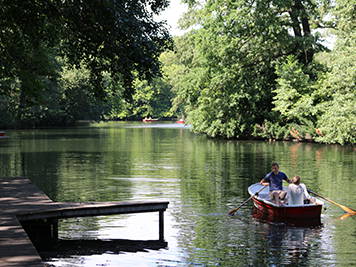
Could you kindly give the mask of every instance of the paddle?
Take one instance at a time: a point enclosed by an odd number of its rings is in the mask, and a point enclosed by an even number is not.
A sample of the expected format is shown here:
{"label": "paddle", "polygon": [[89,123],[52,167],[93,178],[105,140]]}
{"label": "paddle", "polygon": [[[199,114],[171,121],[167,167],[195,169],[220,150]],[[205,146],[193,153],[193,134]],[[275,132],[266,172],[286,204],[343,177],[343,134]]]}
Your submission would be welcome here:
{"label": "paddle", "polygon": [[232,216],[244,205],[255,196],[263,190],[266,186],[264,186],[259,190],[255,193],[255,194],[251,196],[246,200],[238,207],[229,211],[228,214],[228,215]]}
{"label": "paddle", "polygon": [[343,220],[349,217],[356,215],[356,214],[344,213],[346,214],[344,214],[338,218],[341,220]]}
{"label": "paddle", "polygon": [[308,190],[308,192],[314,194],[314,195],[323,199],[339,207],[345,211],[346,212],[353,215],[356,215],[356,211],[352,210],[352,209],[345,206],[337,203],[334,201],[324,197],[310,190]]}

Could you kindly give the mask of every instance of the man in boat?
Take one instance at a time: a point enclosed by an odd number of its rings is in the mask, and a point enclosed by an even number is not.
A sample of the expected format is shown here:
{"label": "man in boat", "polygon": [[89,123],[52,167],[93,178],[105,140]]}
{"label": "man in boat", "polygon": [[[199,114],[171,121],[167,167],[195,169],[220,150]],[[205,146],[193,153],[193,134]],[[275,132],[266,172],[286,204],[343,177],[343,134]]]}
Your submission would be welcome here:
{"label": "man in boat", "polygon": [[270,196],[271,200],[275,202],[278,205],[280,205],[282,200],[284,199],[287,193],[286,191],[283,191],[283,180],[288,181],[286,182],[291,183],[286,174],[280,171],[279,172],[279,167],[278,163],[274,162],[271,166],[271,172],[267,174],[266,175],[260,182],[260,184],[267,186],[269,185]]}

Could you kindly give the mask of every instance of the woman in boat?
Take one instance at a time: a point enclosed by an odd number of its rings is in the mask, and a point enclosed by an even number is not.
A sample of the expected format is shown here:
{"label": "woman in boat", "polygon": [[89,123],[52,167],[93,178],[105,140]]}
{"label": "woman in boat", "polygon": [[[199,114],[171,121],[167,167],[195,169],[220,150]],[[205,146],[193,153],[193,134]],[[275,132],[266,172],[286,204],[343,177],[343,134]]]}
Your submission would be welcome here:
{"label": "woman in boat", "polygon": [[288,185],[287,196],[288,205],[304,205],[304,200],[307,199],[314,204],[315,202],[314,198],[310,196],[306,188],[305,184],[301,183],[300,180],[301,178],[298,176],[294,176],[292,179],[292,183]]}

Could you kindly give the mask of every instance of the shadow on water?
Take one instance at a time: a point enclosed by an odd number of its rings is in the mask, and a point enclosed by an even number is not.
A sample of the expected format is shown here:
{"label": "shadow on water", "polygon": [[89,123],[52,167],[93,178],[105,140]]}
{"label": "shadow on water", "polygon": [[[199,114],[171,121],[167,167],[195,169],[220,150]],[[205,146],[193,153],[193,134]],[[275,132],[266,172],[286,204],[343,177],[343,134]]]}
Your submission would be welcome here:
{"label": "shadow on water", "polygon": [[107,253],[115,254],[119,254],[125,252],[129,252],[133,253],[140,252],[145,252],[149,250],[157,250],[168,247],[168,243],[164,241],[156,240],[129,240],[125,239],[103,240],[98,239],[94,240],[66,240],[60,239],[54,245],[48,246],[37,247],[42,258],[42,259],[47,260],[54,258],[68,257],[78,255],[84,256],[85,255],[97,255]]}

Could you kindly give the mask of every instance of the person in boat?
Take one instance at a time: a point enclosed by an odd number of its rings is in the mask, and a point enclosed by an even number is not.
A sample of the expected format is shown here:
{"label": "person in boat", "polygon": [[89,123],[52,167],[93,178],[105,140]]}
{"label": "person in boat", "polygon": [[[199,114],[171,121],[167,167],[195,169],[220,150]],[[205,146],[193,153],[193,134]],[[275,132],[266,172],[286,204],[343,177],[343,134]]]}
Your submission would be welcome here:
{"label": "person in boat", "polygon": [[291,183],[286,174],[280,171],[279,170],[279,164],[275,162],[271,164],[271,172],[267,174],[266,175],[260,182],[260,184],[267,186],[269,186],[270,195],[270,199],[278,205],[280,205],[282,200],[284,199],[287,193],[286,191],[283,191],[283,180],[288,181],[286,182]]}
{"label": "person in boat", "polygon": [[292,183],[288,185],[287,196],[288,205],[304,205],[304,200],[308,200],[312,203],[316,203],[315,202],[314,198],[310,196],[305,185],[299,181],[302,179],[298,176],[294,176],[292,179]]}

